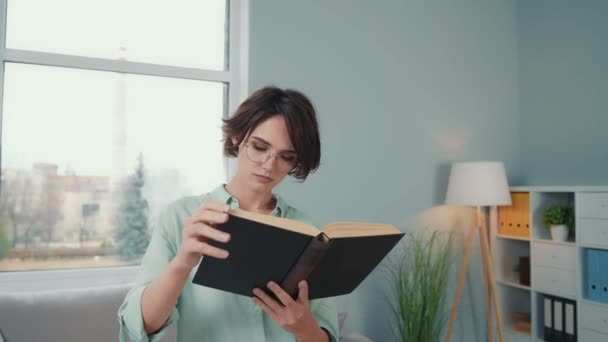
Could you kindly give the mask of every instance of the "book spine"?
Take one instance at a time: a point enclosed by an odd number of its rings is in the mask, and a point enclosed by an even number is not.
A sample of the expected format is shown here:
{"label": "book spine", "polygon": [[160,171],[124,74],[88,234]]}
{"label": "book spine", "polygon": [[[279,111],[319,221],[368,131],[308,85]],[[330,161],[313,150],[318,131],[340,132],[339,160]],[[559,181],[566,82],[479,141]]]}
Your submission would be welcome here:
{"label": "book spine", "polygon": [[322,233],[311,239],[311,241],[287,274],[281,283],[282,288],[295,299],[298,294],[298,283],[303,280],[306,280],[310,274],[321,260],[331,243],[331,240],[323,233]]}

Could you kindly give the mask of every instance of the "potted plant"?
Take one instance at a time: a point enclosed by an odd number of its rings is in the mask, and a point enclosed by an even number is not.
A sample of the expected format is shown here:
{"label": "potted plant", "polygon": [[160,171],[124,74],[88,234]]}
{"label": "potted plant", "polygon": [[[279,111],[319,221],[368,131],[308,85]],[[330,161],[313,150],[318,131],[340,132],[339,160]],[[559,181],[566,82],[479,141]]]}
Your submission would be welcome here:
{"label": "potted plant", "polygon": [[513,267],[513,279],[516,283],[520,283],[520,265],[519,263],[515,263]]}
{"label": "potted plant", "polygon": [[568,238],[569,232],[574,229],[574,209],[570,206],[566,206],[554,204],[547,208],[543,214],[543,224],[550,229],[552,238],[555,241],[566,241]]}
{"label": "potted plant", "polygon": [[401,242],[397,253],[392,255],[387,264],[392,291],[388,300],[392,312],[393,326],[398,341],[432,342],[440,340],[440,335],[446,322],[446,317],[444,308],[447,283],[452,260],[452,234],[435,231],[431,233],[427,232],[407,234]]}

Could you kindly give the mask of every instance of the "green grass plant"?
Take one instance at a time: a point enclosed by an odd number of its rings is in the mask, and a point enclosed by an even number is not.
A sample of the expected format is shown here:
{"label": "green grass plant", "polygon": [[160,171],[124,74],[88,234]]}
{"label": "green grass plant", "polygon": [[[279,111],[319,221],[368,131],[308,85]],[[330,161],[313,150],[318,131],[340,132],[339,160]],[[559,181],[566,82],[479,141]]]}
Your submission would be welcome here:
{"label": "green grass plant", "polygon": [[393,292],[389,303],[392,311],[395,324],[394,329],[399,341],[433,342],[439,341],[442,330],[447,320],[447,315],[444,304],[449,273],[452,262],[453,239],[451,233],[430,232],[407,234],[400,244],[400,249],[398,255],[393,255],[387,266]]}

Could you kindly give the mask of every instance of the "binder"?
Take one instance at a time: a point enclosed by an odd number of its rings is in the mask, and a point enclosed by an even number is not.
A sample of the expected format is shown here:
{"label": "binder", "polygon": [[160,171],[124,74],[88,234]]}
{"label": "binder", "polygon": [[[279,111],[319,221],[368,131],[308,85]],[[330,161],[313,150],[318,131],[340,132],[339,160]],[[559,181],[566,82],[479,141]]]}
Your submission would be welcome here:
{"label": "binder", "polygon": [[564,320],[563,309],[564,309],[563,305],[564,303],[560,300],[554,297],[553,302],[553,341],[565,341]]}
{"label": "binder", "polygon": [[549,342],[577,342],[577,336],[576,301],[550,295],[544,295],[544,329],[543,340]]}
{"label": "binder", "polygon": [[594,300],[601,302],[605,301],[603,293],[603,275],[604,271],[602,268],[603,251],[596,249],[592,249],[593,253],[593,271],[594,269],[593,281],[596,286],[594,290]]}
{"label": "binder", "polygon": [[529,192],[511,192],[512,205],[506,206],[499,206],[498,211],[498,218],[499,222],[498,233],[502,235],[530,238],[530,209]]}
{"label": "binder", "polygon": [[593,271],[593,264],[592,260],[594,255],[590,249],[586,248],[584,251],[585,276],[585,294],[586,298],[590,300],[594,300],[594,290],[597,286],[597,284],[594,284]]}
{"label": "binder", "polygon": [[596,260],[597,260],[596,266],[597,272],[597,277],[599,285],[598,292],[599,290],[599,299],[601,302],[608,303],[608,267],[606,267],[608,264],[608,251],[604,250],[597,250],[597,256]]}
{"label": "binder", "polygon": [[530,230],[530,193],[519,193],[517,199],[519,202],[520,221],[521,227],[518,235],[524,237],[531,237]]}
{"label": "binder", "polygon": [[590,249],[593,275],[592,273],[592,289],[593,295],[592,300],[598,301],[602,301],[601,282],[601,267],[600,269],[601,262],[600,257],[601,259],[600,251],[596,249]]}
{"label": "binder", "polygon": [[549,296],[545,295],[544,298],[544,332],[544,341],[553,341],[553,304],[552,300]]}
{"label": "binder", "polygon": [[565,327],[564,325],[565,339],[566,342],[572,342],[576,341],[576,335],[577,337],[576,328],[576,304],[573,302],[566,302],[565,305],[564,315],[564,319]]}
{"label": "binder", "polygon": [[499,234],[504,235],[512,235],[512,225],[511,221],[512,213],[512,206],[499,206],[498,210],[499,226]]}
{"label": "binder", "polygon": [[598,258],[597,250],[593,249],[586,249],[585,252],[586,256],[587,272],[586,276],[587,284],[587,296],[589,300],[596,301],[600,301],[600,286],[599,277]]}

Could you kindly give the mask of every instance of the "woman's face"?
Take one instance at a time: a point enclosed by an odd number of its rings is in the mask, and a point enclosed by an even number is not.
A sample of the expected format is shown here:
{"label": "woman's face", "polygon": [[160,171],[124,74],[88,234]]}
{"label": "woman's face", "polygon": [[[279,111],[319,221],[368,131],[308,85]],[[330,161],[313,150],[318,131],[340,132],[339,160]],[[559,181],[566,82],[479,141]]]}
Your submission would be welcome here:
{"label": "woman's face", "polygon": [[[244,141],[240,143],[239,147],[237,171],[236,176],[242,184],[245,184],[253,190],[257,192],[269,192],[296,166],[297,160],[297,156],[291,141],[284,119],[281,115],[275,115],[262,122],[246,136]],[[233,137],[233,143],[239,143]]]}

